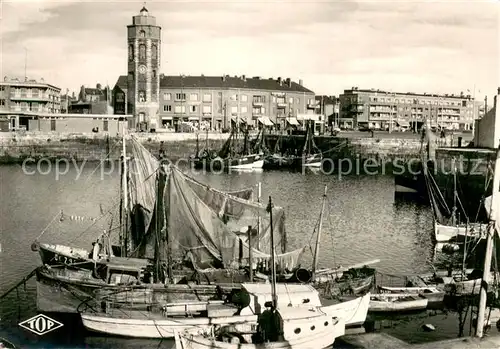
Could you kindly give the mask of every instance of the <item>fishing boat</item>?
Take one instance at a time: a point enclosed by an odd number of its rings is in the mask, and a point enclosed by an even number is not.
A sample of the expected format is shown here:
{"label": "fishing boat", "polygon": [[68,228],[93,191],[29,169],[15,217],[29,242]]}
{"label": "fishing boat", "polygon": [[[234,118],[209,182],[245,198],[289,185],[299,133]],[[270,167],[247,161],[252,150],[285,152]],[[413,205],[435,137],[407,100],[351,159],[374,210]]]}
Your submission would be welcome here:
{"label": "fishing boat", "polygon": [[[453,206],[451,210],[448,206],[443,196],[432,175],[428,169],[427,164],[424,164],[424,175],[426,182],[428,192],[428,196],[434,213],[434,237],[437,242],[447,242],[451,240],[456,240],[461,241],[469,239],[484,239],[487,228],[486,224],[475,222],[470,222],[460,200],[457,189],[457,170],[455,166],[453,173],[454,177],[453,196]],[[459,208],[465,218],[465,222],[460,222],[459,215]]]}
{"label": "fishing boat", "polygon": [[313,127],[309,121],[307,124],[306,138],[304,146],[302,153],[302,167],[321,168],[323,159],[323,155],[319,149],[316,145],[314,141]]}
{"label": "fishing boat", "polygon": [[372,294],[370,298],[369,312],[407,312],[421,310],[425,310],[428,305],[428,299],[421,295],[413,295],[405,293],[391,294],[393,293],[384,293],[380,294]]}
{"label": "fishing boat", "polygon": [[416,295],[421,295],[427,299],[429,303],[442,303],[444,299],[445,293],[444,291],[439,289],[436,287],[398,287],[378,286],[379,292],[389,293],[393,294],[394,293],[399,294],[397,293],[402,293]]}
{"label": "fishing boat", "polygon": [[249,145],[248,136],[248,131],[244,132],[243,141],[238,137],[239,133],[234,128],[230,134],[228,139],[215,156],[215,152],[208,152],[204,155],[197,156],[191,160],[193,161],[195,168],[202,168],[207,171],[216,171],[243,170],[262,169],[264,164],[264,155],[262,152],[254,153]]}
{"label": "fishing boat", "polygon": [[271,309],[260,315],[257,328],[239,328],[235,326],[231,328],[222,328],[214,332],[213,336],[205,336],[197,334],[177,332],[175,337],[176,348],[181,349],[276,349],[317,349],[331,347],[337,337],[344,335],[345,331],[343,322],[337,318],[333,318],[317,309],[286,308],[276,309]]}
{"label": "fishing boat", "polygon": [[[68,271],[57,268],[40,268],[37,273],[38,304],[66,304],[61,309],[40,307],[39,311],[66,312],[72,307],[74,313],[83,299],[94,297],[94,291],[103,288],[103,283],[116,291],[126,290],[133,295],[150,288],[155,288],[154,295],[164,299],[165,288],[150,285],[174,284],[179,281],[216,284],[230,282],[234,283],[248,281],[248,251],[239,254],[242,244],[250,241],[257,262],[265,269],[270,257],[255,247],[269,245],[270,223],[266,218],[265,205],[248,200],[251,191],[242,191],[235,196],[204,185],[191,178],[174,166],[162,167],[159,172],[160,165],[142,145],[134,139],[132,146],[137,171],[131,171],[136,178],[130,183],[130,202],[125,194],[126,202],[136,203],[131,211],[127,203],[122,205],[123,210],[122,219],[124,228],[120,240],[127,257],[120,260],[109,254],[105,263],[94,263],[91,272],[83,270],[76,265],[63,265]],[[277,245],[286,252],[284,237],[284,209],[275,206],[274,232]],[[281,267],[293,270],[302,249],[276,255]],[[51,301],[52,293],[65,300],[55,303]],[[124,284],[120,274],[127,274],[128,281]],[[130,289],[130,283],[135,283],[137,287]],[[132,258],[138,258],[137,263],[132,263]],[[186,292],[196,293],[193,289]]]}
{"label": "fishing boat", "polygon": [[[206,331],[213,325],[220,326],[257,324],[258,316],[264,312],[266,303],[272,299],[271,284],[244,283],[237,292],[231,292],[231,301],[216,300],[198,301],[190,301],[171,303],[157,303],[147,309],[136,302],[135,309],[116,307],[110,302],[101,300],[107,306],[99,311],[85,310],[80,313],[84,325],[87,330],[115,336],[121,336],[143,338],[173,338],[175,331],[192,330],[199,330]],[[276,284],[277,300],[278,307],[288,307],[310,309],[316,309],[332,317],[336,316],[344,322],[346,326],[359,326],[365,322],[368,310],[369,295],[348,301],[327,306],[323,306],[318,292],[312,286],[295,284]]]}

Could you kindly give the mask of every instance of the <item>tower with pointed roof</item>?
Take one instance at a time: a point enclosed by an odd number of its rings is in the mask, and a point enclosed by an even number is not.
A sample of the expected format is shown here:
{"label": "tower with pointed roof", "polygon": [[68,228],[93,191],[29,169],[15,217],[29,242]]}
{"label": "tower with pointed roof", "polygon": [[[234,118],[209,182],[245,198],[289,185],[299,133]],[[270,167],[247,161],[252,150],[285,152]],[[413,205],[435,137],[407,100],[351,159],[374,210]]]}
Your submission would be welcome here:
{"label": "tower with pointed roof", "polygon": [[160,125],[159,114],[159,94],[161,47],[161,27],[156,24],[156,18],[150,15],[148,10],[144,6],[138,15],[134,16],[132,25],[127,25],[128,51],[127,101],[132,110],[128,111],[135,116],[135,123],[134,128],[146,130],[154,129]]}

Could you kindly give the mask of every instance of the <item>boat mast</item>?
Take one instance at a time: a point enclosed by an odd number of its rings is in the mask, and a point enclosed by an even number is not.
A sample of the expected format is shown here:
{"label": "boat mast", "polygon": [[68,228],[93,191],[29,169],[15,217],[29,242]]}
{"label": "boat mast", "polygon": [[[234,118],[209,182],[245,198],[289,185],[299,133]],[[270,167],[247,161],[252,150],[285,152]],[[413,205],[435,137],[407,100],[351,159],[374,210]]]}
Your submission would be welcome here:
{"label": "boat mast", "polygon": [[316,242],[314,255],[313,258],[312,279],[314,282],[318,265],[318,260],[320,243],[322,227],[323,216],[326,202],[327,186],[325,185],[324,193],[322,202],[322,206],[320,214],[319,224]]}
{"label": "boat mast", "polygon": [[126,149],[125,128],[124,130],[122,140],[123,167],[122,184],[123,196],[123,200],[122,231],[123,244],[121,250],[121,256],[123,257],[127,256],[128,252],[127,248],[128,246],[127,230],[128,226],[128,177],[127,160]]}
{"label": "boat mast", "polygon": [[[486,238],[486,250],[484,263],[483,276],[481,284],[480,296],[478,314],[476,328],[476,336],[481,338],[483,335],[485,320],[487,293],[489,285],[491,270],[491,265],[493,250],[493,237],[495,232],[497,219],[499,213],[498,208],[500,201],[500,146],[497,151],[495,163],[492,192],[489,222]],[[500,113],[497,109],[496,116],[499,117]]]}
{"label": "boat mast", "polygon": [[[262,221],[261,222],[260,210],[258,211],[257,224],[257,237],[258,237],[260,237]],[[260,204],[261,202],[261,182],[259,182],[258,185],[258,192],[257,203]],[[257,241],[257,249],[260,250],[260,239],[258,238]]]}
{"label": "boat mast", "polygon": [[273,208],[271,196],[269,196],[269,203],[267,207],[267,211],[269,212],[270,216],[270,231],[271,265],[271,279],[272,293],[272,297],[273,309],[276,309],[277,305],[276,284],[276,278],[275,257],[274,236],[272,208]]}
{"label": "boat mast", "polygon": [[457,212],[457,171],[456,160],[454,157],[453,161],[454,171],[454,186],[453,199],[452,218],[452,225],[455,226],[458,224],[457,217],[456,218]]}

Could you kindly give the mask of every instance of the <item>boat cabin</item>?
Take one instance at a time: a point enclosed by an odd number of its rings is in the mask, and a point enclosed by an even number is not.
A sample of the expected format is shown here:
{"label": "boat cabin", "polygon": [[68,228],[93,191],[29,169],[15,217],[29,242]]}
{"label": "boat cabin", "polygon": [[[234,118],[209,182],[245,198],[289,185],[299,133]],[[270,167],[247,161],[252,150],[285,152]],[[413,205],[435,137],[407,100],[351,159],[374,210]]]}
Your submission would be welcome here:
{"label": "boat cabin", "polygon": [[112,257],[109,262],[106,262],[104,270],[100,274],[103,280],[110,284],[118,284],[144,282],[144,277],[149,264],[147,260],[135,258],[116,257]]}
{"label": "boat cabin", "polygon": [[[318,291],[309,285],[299,284],[276,284],[277,304],[277,308],[281,309],[287,307],[293,306],[294,307],[301,306],[318,307],[322,306]],[[248,306],[241,310],[241,315],[260,314],[265,310],[265,303],[272,301],[272,288],[271,284],[248,283],[242,283],[242,293],[247,295],[249,302]]]}

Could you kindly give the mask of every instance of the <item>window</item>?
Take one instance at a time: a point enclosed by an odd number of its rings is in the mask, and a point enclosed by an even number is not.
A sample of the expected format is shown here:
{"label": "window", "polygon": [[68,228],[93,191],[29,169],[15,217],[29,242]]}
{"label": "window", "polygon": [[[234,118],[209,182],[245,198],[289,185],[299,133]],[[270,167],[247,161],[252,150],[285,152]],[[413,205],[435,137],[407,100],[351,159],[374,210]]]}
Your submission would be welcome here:
{"label": "window", "polygon": [[155,77],[156,79],[157,75],[156,70],[154,70],[152,71],[153,75],[152,73],[154,79]]}
{"label": "window", "polygon": [[164,93],[163,95],[163,99],[167,101],[170,101],[171,99],[171,94],[169,93]]}
{"label": "window", "polygon": [[235,94],[233,95],[231,95],[230,99],[234,101],[237,101],[238,100],[238,96]]}
{"label": "window", "polygon": [[146,102],[146,96],[145,91],[139,91],[139,102],[142,103]]}
{"label": "window", "polygon": [[248,100],[248,96],[246,95],[241,95],[241,101],[243,102],[247,102]]}
{"label": "window", "polygon": [[103,131],[108,132],[108,125],[109,121],[108,120],[104,120],[103,123]]}
{"label": "window", "polygon": [[151,48],[151,59],[156,60],[158,59],[157,54],[158,54],[157,51],[157,47],[156,45],[152,45]]}
{"label": "window", "polygon": [[176,100],[185,100],[186,98],[186,94],[184,93],[176,93]]}
{"label": "window", "polygon": [[261,114],[265,114],[265,108],[263,107],[261,107]]}
{"label": "window", "polygon": [[232,108],[231,106],[231,113],[233,114],[237,114],[238,112],[238,108],[237,106],[233,106]]}
{"label": "window", "polygon": [[299,99],[297,96],[295,99],[295,103],[298,104],[299,103]]}
{"label": "window", "polygon": [[289,100],[289,104],[293,104],[293,100],[294,101],[293,97],[290,97]]}
{"label": "window", "polygon": [[185,106],[175,106],[175,113],[185,113]]}
{"label": "window", "polygon": [[206,102],[210,102],[211,100],[211,96],[212,98],[211,94],[203,94],[203,101]]}
{"label": "window", "polygon": [[197,93],[193,93],[191,94],[190,95],[190,100],[193,101],[198,101],[198,95]]}
{"label": "window", "polygon": [[166,112],[171,112],[172,110],[172,106],[170,105],[164,105],[163,107],[163,111]]}
{"label": "window", "polygon": [[203,113],[206,114],[211,114],[212,110],[211,106],[209,105],[204,105],[203,108]]}
{"label": "window", "polygon": [[286,103],[285,101],[285,97],[278,97],[277,99],[277,103],[281,103],[282,104]]}
{"label": "window", "polygon": [[276,96],[272,96],[272,103],[276,103]]}
{"label": "window", "polygon": [[5,106],[5,100],[4,99],[0,99],[0,106]]}
{"label": "window", "polygon": [[253,102],[256,103],[265,103],[265,96],[254,96],[253,98]]}
{"label": "window", "polygon": [[129,61],[133,61],[134,59],[134,47],[131,43],[129,46],[128,53],[129,57]]}
{"label": "window", "polygon": [[241,113],[247,113],[248,110],[246,106],[242,106],[241,109]]}
{"label": "window", "polygon": [[191,113],[195,113],[197,110],[197,106],[193,105],[191,105],[190,108],[189,107]]}
{"label": "window", "polygon": [[143,44],[142,43],[139,47],[139,59],[141,60],[145,60],[146,58],[146,46]]}
{"label": "window", "polygon": [[56,120],[52,119],[54,120],[51,120],[51,131],[56,131]]}
{"label": "window", "polygon": [[145,31],[143,30],[142,29],[139,33],[139,37],[144,38],[145,38]]}

